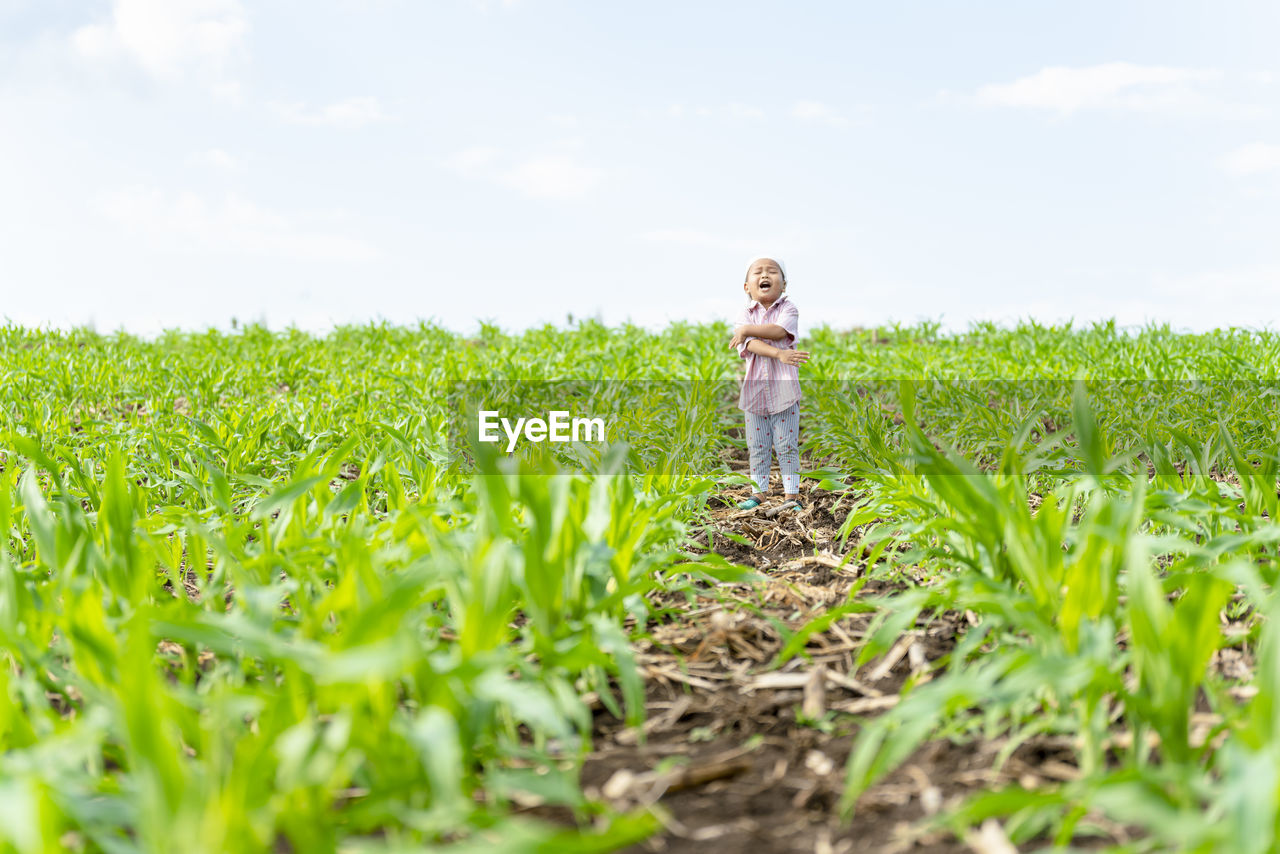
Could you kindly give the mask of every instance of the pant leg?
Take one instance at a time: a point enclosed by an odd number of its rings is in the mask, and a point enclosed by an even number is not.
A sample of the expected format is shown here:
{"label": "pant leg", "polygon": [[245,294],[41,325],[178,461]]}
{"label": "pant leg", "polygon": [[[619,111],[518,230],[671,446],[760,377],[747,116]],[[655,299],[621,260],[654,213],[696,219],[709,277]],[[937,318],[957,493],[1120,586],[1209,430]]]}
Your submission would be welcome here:
{"label": "pant leg", "polygon": [[771,461],[772,429],[769,416],[749,412],[745,412],[746,428],[746,438],[749,456],[751,477],[756,485],[756,492],[767,493]]}
{"label": "pant leg", "polygon": [[770,417],[773,449],[778,458],[785,494],[797,494],[799,490],[799,448],[798,443],[799,403]]}

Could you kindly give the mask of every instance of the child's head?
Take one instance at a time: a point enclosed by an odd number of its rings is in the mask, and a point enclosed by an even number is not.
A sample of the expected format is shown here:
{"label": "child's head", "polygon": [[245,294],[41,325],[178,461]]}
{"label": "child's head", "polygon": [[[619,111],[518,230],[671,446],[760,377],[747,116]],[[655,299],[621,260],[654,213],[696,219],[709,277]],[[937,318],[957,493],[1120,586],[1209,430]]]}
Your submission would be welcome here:
{"label": "child's head", "polygon": [[767,307],[777,301],[786,290],[786,271],[782,261],[765,256],[754,258],[749,262],[743,289],[749,297]]}

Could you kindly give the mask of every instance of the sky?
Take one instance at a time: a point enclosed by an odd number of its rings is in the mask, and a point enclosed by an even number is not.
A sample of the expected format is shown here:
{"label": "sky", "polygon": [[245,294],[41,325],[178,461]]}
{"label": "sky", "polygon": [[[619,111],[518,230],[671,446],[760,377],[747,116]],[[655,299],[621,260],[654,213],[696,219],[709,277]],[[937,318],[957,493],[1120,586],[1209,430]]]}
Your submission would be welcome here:
{"label": "sky", "polygon": [[751,256],[782,256],[803,327],[935,321],[952,330],[980,321],[1169,323],[1180,329],[1280,326],[1280,6],[1275,0],[773,2],[526,0],[0,0],[0,320],[32,326],[154,333],[252,322],[320,331],[345,323],[431,321],[465,333],[487,321],[511,330],[587,317],[657,327],[673,321],[732,320],[745,302],[741,282]]}

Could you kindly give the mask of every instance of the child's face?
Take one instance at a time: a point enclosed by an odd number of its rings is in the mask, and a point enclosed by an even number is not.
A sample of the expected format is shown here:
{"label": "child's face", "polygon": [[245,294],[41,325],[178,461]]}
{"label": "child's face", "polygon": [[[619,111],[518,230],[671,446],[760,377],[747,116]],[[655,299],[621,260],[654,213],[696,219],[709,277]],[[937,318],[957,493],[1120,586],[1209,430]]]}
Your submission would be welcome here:
{"label": "child's face", "polygon": [[785,289],[785,281],[780,268],[774,260],[765,258],[754,261],[747,273],[744,289],[749,297],[767,307],[771,305],[781,296]]}

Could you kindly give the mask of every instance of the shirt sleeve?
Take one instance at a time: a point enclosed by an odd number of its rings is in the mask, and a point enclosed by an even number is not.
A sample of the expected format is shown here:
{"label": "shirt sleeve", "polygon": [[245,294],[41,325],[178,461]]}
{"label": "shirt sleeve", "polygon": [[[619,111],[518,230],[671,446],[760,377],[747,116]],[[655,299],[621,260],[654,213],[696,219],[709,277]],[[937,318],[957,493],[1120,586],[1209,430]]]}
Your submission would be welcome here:
{"label": "shirt sleeve", "polygon": [[[734,325],[734,329],[749,324],[751,320],[749,315],[750,307],[744,307],[739,314],[738,318]],[[738,353],[741,358],[747,358],[749,354],[747,348],[748,343],[756,338],[752,337],[747,337],[737,347]]]}
{"label": "shirt sleeve", "polygon": [[783,305],[780,313],[775,322],[789,333],[789,339],[784,339],[784,343],[794,345],[798,337],[798,311],[795,305],[788,299]]}

